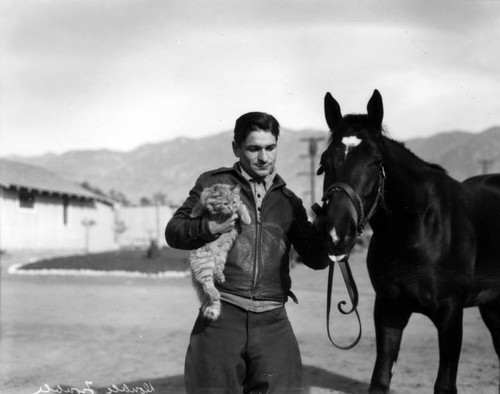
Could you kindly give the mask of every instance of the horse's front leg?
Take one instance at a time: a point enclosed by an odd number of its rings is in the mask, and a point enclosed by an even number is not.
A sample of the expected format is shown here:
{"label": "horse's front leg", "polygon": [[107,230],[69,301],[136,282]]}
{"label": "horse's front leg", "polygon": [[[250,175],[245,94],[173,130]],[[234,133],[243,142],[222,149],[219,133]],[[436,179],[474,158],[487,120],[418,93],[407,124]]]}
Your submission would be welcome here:
{"label": "horse's front leg", "polygon": [[370,394],[388,393],[392,376],[392,369],[397,359],[400,348],[403,330],[406,326],[411,315],[411,311],[403,307],[395,305],[389,300],[376,295],[374,313],[377,355],[369,390]]}
{"label": "horse's front leg", "polygon": [[440,357],[438,374],[434,389],[434,394],[457,394],[456,382],[459,360],[462,344],[463,322],[463,310],[461,305],[457,302],[452,300],[431,317],[431,319],[438,330],[439,352]]}

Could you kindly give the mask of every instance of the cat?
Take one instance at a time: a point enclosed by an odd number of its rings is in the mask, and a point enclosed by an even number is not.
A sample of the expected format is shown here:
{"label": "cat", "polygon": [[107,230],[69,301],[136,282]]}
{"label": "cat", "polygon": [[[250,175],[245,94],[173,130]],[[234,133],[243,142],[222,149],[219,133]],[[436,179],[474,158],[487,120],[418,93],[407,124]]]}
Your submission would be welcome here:
{"label": "cat", "polygon": [[[202,315],[207,319],[213,321],[217,320],[221,312],[220,292],[215,288],[215,282],[220,283],[226,281],[223,272],[229,250],[231,250],[239,230],[235,227],[229,232],[221,234],[218,239],[192,251],[190,255],[190,266],[194,285],[201,303]],[[240,199],[240,185],[232,186],[224,184],[216,184],[203,190],[198,201],[189,215],[193,218],[199,217],[208,212],[211,219],[221,223],[230,218],[234,213],[238,214],[241,221],[247,225],[252,222],[247,208]]]}

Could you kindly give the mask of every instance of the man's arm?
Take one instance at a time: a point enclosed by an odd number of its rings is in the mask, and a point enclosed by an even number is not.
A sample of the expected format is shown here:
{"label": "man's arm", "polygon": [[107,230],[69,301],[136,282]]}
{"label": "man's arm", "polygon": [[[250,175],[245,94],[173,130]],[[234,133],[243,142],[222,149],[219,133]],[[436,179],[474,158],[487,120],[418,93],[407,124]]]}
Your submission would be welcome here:
{"label": "man's arm", "polygon": [[165,232],[166,241],[168,245],[174,248],[189,250],[198,248],[218,238],[218,235],[213,235],[210,230],[208,217],[206,215],[196,218],[191,218],[190,214],[194,205],[199,201],[200,195],[203,189],[202,175],[197,180],[194,187],[191,190],[188,197],[182,205],[174,214],[167,224]]}
{"label": "man's arm", "polygon": [[199,200],[203,187],[202,175],[200,176],[191,190],[188,197],[183,204],[174,214],[166,226],[165,235],[168,245],[175,248],[189,250],[196,249],[204,245],[217,239],[223,233],[231,231],[234,227],[235,221],[239,217],[235,214],[225,222],[220,223],[210,220],[207,214],[193,219],[190,215],[193,207]]}
{"label": "man's arm", "polygon": [[304,264],[313,269],[325,269],[329,264],[329,260],[326,245],[322,238],[308,219],[306,212],[299,198],[295,211],[295,218],[292,233],[292,244],[299,255]]}

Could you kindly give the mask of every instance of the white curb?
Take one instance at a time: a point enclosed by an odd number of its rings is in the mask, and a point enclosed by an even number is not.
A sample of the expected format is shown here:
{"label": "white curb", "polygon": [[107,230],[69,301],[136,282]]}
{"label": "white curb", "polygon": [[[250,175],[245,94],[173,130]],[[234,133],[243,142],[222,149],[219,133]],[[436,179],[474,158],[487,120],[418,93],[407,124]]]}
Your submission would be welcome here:
{"label": "white curb", "polygon": [[66,276],[85,276],[102,277],[106,276],[119,277],[146,278],[182,278],[190,276],[190,271],[167,271],[156,273],[150,273],[114,270],[114,271],[95,270],[85,269],[22,269],[20,268],[29,263],[17,263],[19,264],[14,264],[8,267],[8,273],[18,275],[38,275],[45,276],[49,275]]}

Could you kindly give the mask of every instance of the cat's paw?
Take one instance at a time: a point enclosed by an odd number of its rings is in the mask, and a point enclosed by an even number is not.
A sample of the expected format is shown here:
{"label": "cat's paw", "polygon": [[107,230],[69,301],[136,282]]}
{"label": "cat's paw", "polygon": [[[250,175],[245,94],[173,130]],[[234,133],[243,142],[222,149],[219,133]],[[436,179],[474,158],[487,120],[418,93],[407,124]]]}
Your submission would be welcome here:
{"label": "cat's paw", "polygon": [[220,306],[216,305],[210,305],[212,306],[208,306],[203,309],[203,317],[207,319],[213,321],[217,320],[220,315]]}
{"label": "cat's paw", "polygon": [[225,282],[225,277],[223,273],[221,272],[217,272],[215,273],[214,274],[214,278],[217,283],[221,283]]}

